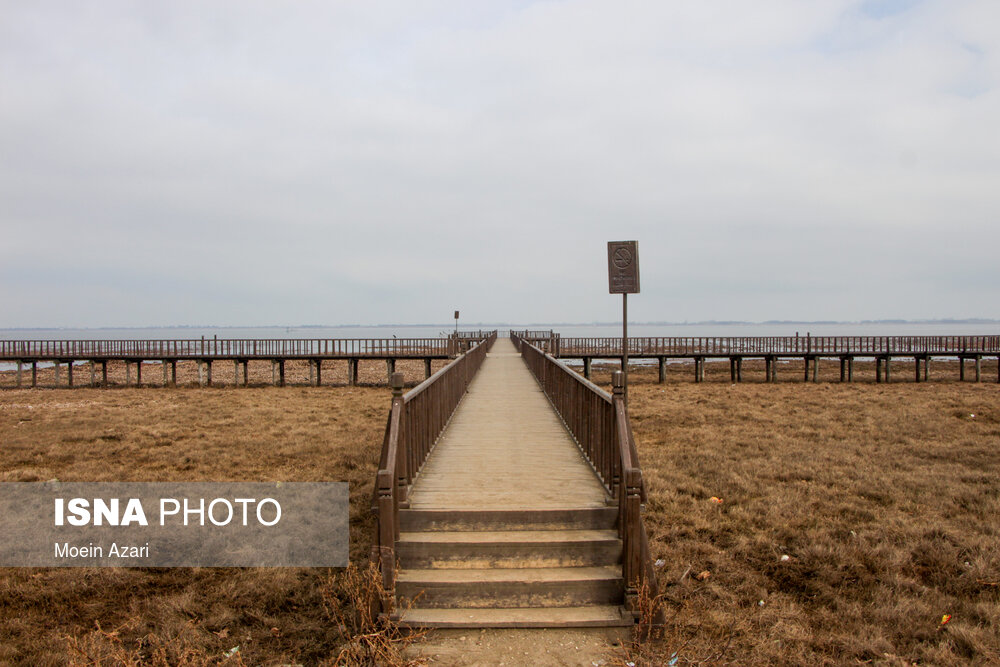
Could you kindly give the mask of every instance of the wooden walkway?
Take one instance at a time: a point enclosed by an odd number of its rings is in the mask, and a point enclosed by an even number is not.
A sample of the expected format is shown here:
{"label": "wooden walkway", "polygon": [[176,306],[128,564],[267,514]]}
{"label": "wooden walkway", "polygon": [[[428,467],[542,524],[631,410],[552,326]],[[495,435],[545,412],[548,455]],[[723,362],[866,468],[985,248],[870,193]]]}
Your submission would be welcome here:
{"label": "wooden walkway", "polygon": [[510,341],[498,338],[444,432],[415,481],[409,495],[410,509],[548,510],[607,507],[606,491]]}

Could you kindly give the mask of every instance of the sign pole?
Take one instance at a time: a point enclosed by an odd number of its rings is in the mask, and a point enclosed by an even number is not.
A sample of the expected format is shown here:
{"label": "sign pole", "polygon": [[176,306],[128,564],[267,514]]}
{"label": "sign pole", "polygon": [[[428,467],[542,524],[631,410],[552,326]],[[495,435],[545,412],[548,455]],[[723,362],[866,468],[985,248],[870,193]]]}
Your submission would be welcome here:
{"label": "sign pole", "polygon": [[608,242],[609,293],[614,294],[622,294],[623,300],[622,342],[621,359],[623,379],[623,398],[627,407],[628,401],[628,331],[627,324],[628,320],[627,297],[629,293],[639,293],[638,242],[634,241],[626,241]]}
{"label": "sign pole", "polygon": [[624,389],[623,393],[623,397],[626,407],[628,404],[628,350],[627,317],[628,319],[627,300],[628,293],[622,293],[623,303],[623,322],[622,345],[622,365]]}

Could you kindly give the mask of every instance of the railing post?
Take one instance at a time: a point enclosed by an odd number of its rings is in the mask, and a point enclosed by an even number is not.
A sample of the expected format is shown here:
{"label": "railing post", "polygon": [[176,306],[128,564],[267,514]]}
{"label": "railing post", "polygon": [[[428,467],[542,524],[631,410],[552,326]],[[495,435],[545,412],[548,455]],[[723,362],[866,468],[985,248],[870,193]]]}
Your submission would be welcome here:
{"label": "railing post", "polygon": [[[409,448],[405,445],[407,433],[403,432],[398,435],[397,446],[397,459],[395,467],[396,479],[395,509],[394,516],[394,534],[397,539],[399,535],[399,524],[398,509],[401,504],[408,503],[408,473],[405,465],[400,464],[409,460]],[[392,405],[394,410],[398,404],[401,416],[399,429],[403,430],[403,416],[405,408],[403,400],[403,390],[405,383],[404,373],[399,372],[393,372],[390,378],[392,393]]]}

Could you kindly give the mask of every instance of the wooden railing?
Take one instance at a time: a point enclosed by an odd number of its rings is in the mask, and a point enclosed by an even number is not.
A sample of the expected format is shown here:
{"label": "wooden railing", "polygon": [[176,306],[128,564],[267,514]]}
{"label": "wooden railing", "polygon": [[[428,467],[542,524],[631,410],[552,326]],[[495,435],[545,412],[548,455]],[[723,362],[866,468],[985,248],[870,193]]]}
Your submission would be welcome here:
{"label": "wooden railing", "polygon": [[[934,354],[951,355],[1000,354],[1000,336],[846,336],[828,337],[799,336],[791,337],[629,337],[628,342],[628,356],[678,355],[683,356],[740,354],[781,355],[819,354],[824,355],[879,355]],[[560,338],[557,357],[620,356],[622,352],[621,338]]]}
{"label": "wooden railing", "polygon": [[207,338],[201,339],[125,340],[0,340],[0,359],[48,359],[135,358],[147,360],[209,357],[256,358],[284,358],[297,356],[358,357],[399,357],[429,355],[443,357],[456,355],[456,344],[453,338],[325,339],[228,339]]}
{"label": "wooden railing", "polygon": [[609,394],[537,347],[512,332],[511,337],[532,373],[602,481],[607,492],[618,504],[618,531],[623,543],[622,572],[634,611],[635,597],[642,588],[651,599],[656,598],[658,588],[641,511],[647,493],[624,399],[622,372],[615,372],[613,394]]}
{"label": "wooden railing", "polygon": [[[393,397],[382,446],[374,493],[374,508],[377,514],[376,542],[373,548],[373,558],[379,565],[385,591],[393,592],[395,580],[395,543],[399,536],[399,509],[406,506],[409,488],[430,452],[434,444],[443,431],[496,339],[496,332],[493,333],[406,394],[402,393],[403,375],[397,372],[392,379]],[[382,600],[383,611],[388,611],[392,600]]]}

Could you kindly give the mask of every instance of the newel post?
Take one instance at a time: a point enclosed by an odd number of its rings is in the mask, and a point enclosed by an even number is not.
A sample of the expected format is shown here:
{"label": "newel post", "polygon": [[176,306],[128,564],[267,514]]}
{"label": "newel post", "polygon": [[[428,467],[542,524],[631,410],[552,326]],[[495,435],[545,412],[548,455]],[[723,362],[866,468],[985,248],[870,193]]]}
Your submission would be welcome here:
{"label": "newel post", "polygon": [[[617,423],[613,423],[613,438],[609,445],[611,449],[611,457],[614,462],[611,483],[611,489],[612,497],[618,500],[619,506],[619,536],[624,539],[625,518],[624,513],[624,504],[621,494],[622,488],[621,449],[617,445],[618,432]],[[618,405],[624,402],[624,375],[621,370],[612,372],[612,382],[613,398],[612,413],[616,422],[618,409]]]}
{"label": "newel post", "polygon": [[390,378],[390,383],[392,391],[392,405],[394,412],[398,407],[400,418],[397,439],[397,459],[395,463],[396,485],[394,512],[394,536],[397,540],[399,536],[399,522],[398,511],[401,505],[408,508],[408,481],[414,472],[408,469],[411,457],[411,453],[406,444],[405,421],[404,417],[403,390],[405,382],[404,374],[400,372],[393,372]]}

